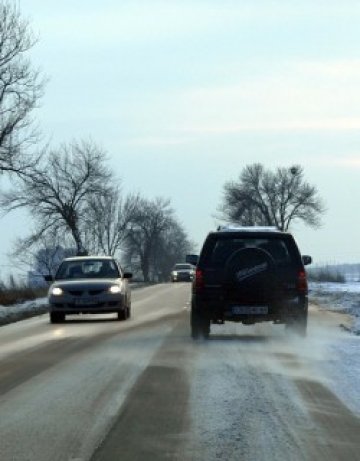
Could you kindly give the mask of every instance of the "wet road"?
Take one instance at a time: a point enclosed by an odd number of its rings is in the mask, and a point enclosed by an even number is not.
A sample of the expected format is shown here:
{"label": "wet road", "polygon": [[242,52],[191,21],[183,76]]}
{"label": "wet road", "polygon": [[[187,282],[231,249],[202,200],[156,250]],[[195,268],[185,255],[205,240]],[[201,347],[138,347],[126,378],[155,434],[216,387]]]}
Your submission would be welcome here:
{"label": "wet road", "polygon": [[0,328],[0,461],[99,460],[320,460],[360,460],[360,420],[328,388],[326,378],[321,373],[321,364],[328,359],[326,344],[346,334],[337,327],[345,317],[312,309],[308,336],[305,340],[286,335],[283,327],[265,324],[247,327],[230,323],[224,326],[212,326],[211,340],[193,342],[189,337],[189,304],[190,288],[188,284],[166,284],[135,290],[133,294],[133,314],[130,320],[118,323],[110,314],[103,318],[87,316],[58,325],[50,325],[46,315]]}

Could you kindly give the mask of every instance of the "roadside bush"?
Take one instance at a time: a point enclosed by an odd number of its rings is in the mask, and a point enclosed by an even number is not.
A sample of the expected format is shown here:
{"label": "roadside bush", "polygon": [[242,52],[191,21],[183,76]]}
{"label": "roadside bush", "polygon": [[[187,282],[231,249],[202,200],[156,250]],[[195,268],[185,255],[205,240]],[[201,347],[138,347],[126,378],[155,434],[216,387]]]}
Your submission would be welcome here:
{"label": "roadside bush", "polygon": [[15,304],[45,296],[47,292],[47,288],[32,288],[25,284],[17,282],[11,277],[9,282],[10,283],[6,284],[0,280],[0,305],[6,306]]}
{"label": "roadside bush", "polygon": [[326,267],[322,267],[320,268],[315,268],[308,270],[308,280],[314,282],[321,282],[342,283],[346,283],[346,278],[340,271]]}

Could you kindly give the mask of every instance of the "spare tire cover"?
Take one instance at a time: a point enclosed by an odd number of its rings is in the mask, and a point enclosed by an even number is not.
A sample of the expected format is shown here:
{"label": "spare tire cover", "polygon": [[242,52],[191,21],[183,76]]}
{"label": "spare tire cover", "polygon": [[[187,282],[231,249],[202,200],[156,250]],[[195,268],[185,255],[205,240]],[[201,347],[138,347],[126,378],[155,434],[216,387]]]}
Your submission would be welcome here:
{"label": "spare tire cover", "polygon": [[249,247],[237,251],[232,254],[226,262],[224,273],[224,281],[229,287],[240,291],[245,294],[251,295],[254,298],[259,298],[263,299],[270,296],[274,292],[275,284],[275,264],[271,255],[264,250],[256,247]]}

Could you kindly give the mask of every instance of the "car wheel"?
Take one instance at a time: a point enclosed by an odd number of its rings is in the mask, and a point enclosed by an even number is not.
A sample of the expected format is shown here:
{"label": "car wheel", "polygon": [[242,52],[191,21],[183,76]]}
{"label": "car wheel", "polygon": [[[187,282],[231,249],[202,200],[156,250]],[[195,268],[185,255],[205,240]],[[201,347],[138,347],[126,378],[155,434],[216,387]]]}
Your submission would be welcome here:
{"label": "car wheel", "polygon": [[57,312],[50,312],[50,323],[56,324],[57,323],[61,323],[65,321],[65,314],[64,314]]}
{"label": "car wheel", "polygon": [[304,337],[306,336],[307,332],[307,312],[300,315],[296,318],[294,318],[288,321],[285,325],[285,329],[290,333],[294,333],[299,336]]}
{"label": "car wheel", "polygon": [[210,334],[210,319],[206,316],[202,314],[193,307],[192,306],[190,322],[191,326],[191,336],[193,339],[197,339],[201,338],[208,339]]}
{"label": "car wheel", "polygon": [[125,309],[117,312],[117,319],[120,321],[125,321],[128,317],[128,310],[127,308]]}

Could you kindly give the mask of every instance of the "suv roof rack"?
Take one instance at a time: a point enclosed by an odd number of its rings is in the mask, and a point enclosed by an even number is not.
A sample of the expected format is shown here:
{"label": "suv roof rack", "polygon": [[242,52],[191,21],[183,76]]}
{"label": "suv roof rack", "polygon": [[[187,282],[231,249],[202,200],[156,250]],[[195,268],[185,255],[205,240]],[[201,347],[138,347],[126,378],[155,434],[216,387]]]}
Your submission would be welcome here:
{"label": "suv roof rack", "polygon": [[256,232],[281,232],[277,227],[273,226],[247,226],[227,225],[222,225],[218,226],[217,231],[226,232],[234,232],[238,231],[251,232],[249,231]]}

